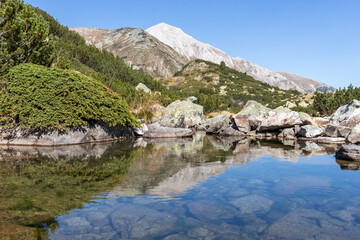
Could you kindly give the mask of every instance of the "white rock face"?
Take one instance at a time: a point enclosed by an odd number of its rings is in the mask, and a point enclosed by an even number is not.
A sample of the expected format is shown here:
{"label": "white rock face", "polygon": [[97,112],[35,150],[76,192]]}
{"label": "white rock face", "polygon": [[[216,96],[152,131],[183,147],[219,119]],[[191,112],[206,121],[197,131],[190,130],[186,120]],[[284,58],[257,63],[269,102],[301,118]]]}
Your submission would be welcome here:
{"label": "white rock face", "polygon": [[171,47],[179,53],[190,60],[195,59],[201,59],[213,62],[218,64],[223,60],[227,66],[235,69],[241,72],[245,72],[249,75],[256,79],[269,84],[286,90],[293,89],[305,93],[313,92],[319,87],[325,86],[325,85],[310,79],[303,78],[292,74],[274,72],[268,69],[255,64],[239,57],[233,58],[228,55],[224,52],[210,45],[197,40],[183,32],[180,28],[174,27],[165,23],[160,23],[146,30],[145,31]]}

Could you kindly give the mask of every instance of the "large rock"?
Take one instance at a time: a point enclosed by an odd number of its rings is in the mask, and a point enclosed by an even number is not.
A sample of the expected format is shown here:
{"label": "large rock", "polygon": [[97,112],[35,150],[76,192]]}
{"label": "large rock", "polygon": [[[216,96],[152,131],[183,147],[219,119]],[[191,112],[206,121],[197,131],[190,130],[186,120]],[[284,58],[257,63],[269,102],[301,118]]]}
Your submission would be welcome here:
{"label": "large rock", "polygon": [[330,123],[333,125],[341,125],[350,127],[354,127],[357,123],[360,123],[360,101],[356,100],[353,100],[348,104],[337,109],[337,111],[332,115],[330,119]]}
{"label": "large rock", "polygon": [[213,118],[206,120],[203,125],[204,125],[205,128],[207,133],[212,133],[216,134],[220,132],[222,130],[224,130],[230,126],[230,119],[225,116],[221,114]]}
{"label": "large rock", "polygon": [[299,113],[294,111],[285,113],[281,113],[270,111],[268,117],[267,117],[261,121],[259,128],[260,131],[268,131],[292,127],[296,125],[302,125],[303,123],[302,121]]}
{"label": "large rock", "polygon": [[309,125],[314,125],[313,121],[310,115],[304,112],[299,112],[300,117],[302,122],[304,123],[302,124]]}
{"label": "large rock", "polygon": [[140,129],[139,127],[134,127],[133,130],[135,134],[135,135],[139,136],[143,136],[146,131],[148,131],[148,128],[145,122],[146,121],[142,119],[138,119],[139,122],[140,120],[141,125]]}
{"label": "large rock", "polygon": [[203,107],[197,104],[187,101],[182,101],[178,100],[173,102],[165,108],[165,112],[164,116],[160,117],[159,121],[162,126],[171,127],[180,127],[184,128],[200,124],[204,121],[203,114]]}
{"label": "large rock", "polygon": [[286,104],[286,108],[290,108],[289,109],[296,107],[297,105],[294,103],[287,101]]}
{"label": "large rock", "polygon": [[298,132],[298,136],[299,135],[303,137],[309,138],[313,138],[319,136],[323,134],[323,130],[319,127],[312,125],[304,125],[306,126],[302,126]]}
{"label": "large rock", "polygon": [[138,90],[138,91],[142,90],[146,93],[151,93],[151,91],[147,86],[142,83],[140,83],[136,86],[136,90]]}
{"label": "large rock", "polygon": [[319,117],[316,117],[312,119],[313,121],[313,125],[315,125],[323,129],[324,131],[326,127],[330,124],[330,120],[328,119],[323,118]]}
{"label": "large rock", "polygon": [[93,125],[85,126],[74,129],[71,129],[65,132],[60,132],[56,130],[49,132],[36,132],[28,133],[23,130],[19,128],[13,132],[0,132],[0,145],[22,145],[45,146],[68,145],[77,144],[98,142],[107,141],[112,141],[125,138],[126,137],[134,137],[134,133],[132,128],[122,127],[111,127],[105,126],[98,124]]}
{"label": "large rock", "polygon": [[295,133],[293,128],[285,128],[287,129],[283,129],[281,133],[277,136],[284,139],[295,139]]}
{"label": "large rock", "polygon": [[244,132],[240,131],[237,129],[236,130],[233,126],[229,126],[223,130],[222,130],[217,133],[221,136],[233,136],[244,137],[247,135]]}
{"label": "large rock", "polygon": [[358,126],[355,126],[347,136],[346,139],[348,142],[355,143],[359,143],[360,141],[360,124],[356,125]]}
{"label": "large rock", "polygon": [[237,115],[240,115],[248,117],[249,121],[249,123],[252,129],[257,129],[260,125],[263,119],[269,116],[269,112],[272,110],[255,101],[251,100],[249,101],[248,101],[244,107]]}
{"label": "large rock", "polygon": [[251,130],[249,120],[246,116],[240,115],[236,115],[232,117],[232,120],[236,126],[238,130],[242,132],[247,133]]}
{"label": "large rock", "polygon": [[340,159],[349,160],[360,160],[360,146],[358,145],[343,145],[336,153],[336,158]]}
{"label": "large rock", "polygon": [[190,137],[194,134],[192,130],[190,129],[181,128],[177,128],[163,127],[161,126],[145,132],[143,136],[145,138],[167,138],[186,137]]}
{"label": "large rock", "polygon": [[244,108],[237,114],[248,117],[251,128],[260,131],[270,131],[275,130],[292,127],[296,125],[303,125],[303,122],[299,113],[294,111],[289,111],[289,109],[283,108],[279,108],[272,110],[255,101],[248,101]]}

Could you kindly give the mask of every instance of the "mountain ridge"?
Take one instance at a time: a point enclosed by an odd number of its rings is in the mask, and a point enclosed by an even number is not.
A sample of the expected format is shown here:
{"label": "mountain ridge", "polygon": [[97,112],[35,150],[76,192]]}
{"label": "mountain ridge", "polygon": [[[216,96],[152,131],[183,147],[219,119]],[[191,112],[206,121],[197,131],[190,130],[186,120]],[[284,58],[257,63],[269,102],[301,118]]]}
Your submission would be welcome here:
{"label": "mountain ridge", "polygon": [[223,60],[226,64],[226,65],[241,72],[245,72],[256,79],[285,90],[289,90],[291,89],[299,91],[303,93],[311,93],[315,91],[320,87],[328,86],[324,84],[311,79],[305,78],[292,74],[291,77],[287,76],[278,72],[275,72],[239,57],[235,58],[231,57],[221,50],[214,47],[208,44],[200,42],[187,34],[181,29],[165,23],[160,23],[145,30],[147,32],[171,47],[190,60],[197,59],[201,59],[219,64]]}
{"label": "mountain ridge", "polygon": [[120,57],[135,69],[145,72],[153,76],[171,76],[182,68],[187,62],[185,58],[177,53],[174,49],[163,43],[156,38],[139,28],[133,28],[103,29],[95,28],[78,27],[69,29],[76,32],[84,38],[87,44],[91,44],[101,49],[105,49]]}

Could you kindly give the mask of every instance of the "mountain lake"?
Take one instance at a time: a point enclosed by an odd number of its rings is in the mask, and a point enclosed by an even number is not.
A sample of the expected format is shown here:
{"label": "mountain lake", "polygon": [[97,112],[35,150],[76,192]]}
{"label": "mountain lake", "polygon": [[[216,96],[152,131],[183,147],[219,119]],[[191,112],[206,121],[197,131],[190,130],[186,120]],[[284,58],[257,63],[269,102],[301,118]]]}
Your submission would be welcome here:
{"label": "mountain lake", "polygon": [[289,141],[224,138],[198,133],[193,138],[173,139],[135,139],[118,142],[68,146],[54,148],[13,146],[0,146],[0,237],[17,231],[20,239],[105,239],[164,239],[168,240],[183,239],[360,239],[360,171],[360,164],[335,159],[334,154],[340,145],[320,145],[313,142],[299,142]]}

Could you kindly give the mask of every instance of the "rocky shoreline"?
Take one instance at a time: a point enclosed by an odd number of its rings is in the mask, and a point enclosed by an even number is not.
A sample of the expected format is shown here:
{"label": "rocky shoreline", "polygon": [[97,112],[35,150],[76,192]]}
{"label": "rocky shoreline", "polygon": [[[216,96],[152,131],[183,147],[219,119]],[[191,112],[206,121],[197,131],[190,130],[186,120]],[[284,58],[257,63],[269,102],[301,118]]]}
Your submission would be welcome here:
{"label": "rocky shoreline", "polygon": [[255,101],[249,101],[239,113],[235,114],[224,112],[214,118],[204,119],[203,107],[195,103],[196,97],[191,97],[183,101],[177,100],[165,108],[160,109],[160,113],[155,112],[152,122],[148,124],[141,120],[141,128],[108,127],[100,124],[96,124],[63,132],[54,131],[43,133],[27,133],[20,129],[11,133],[0,130],[0,145],[56,146],[118,140],[122,138],[140,136],[146,138],[169,138],[190,137],[197,131],[203,131],[207,133],[222,136],[232,136],[245,138],[296,140],[311,141],[321,143],[333,143],[345,145],[343,149],[336,154],[337,159],[360,160],[359,154],[360,150],[360,136],[360,101],[354,100],[348,104],[339,108],[332,116],[321,118],[312,118],[306,113],[293,111],[285,107],[279,107],[275,109],[268,108]]}

